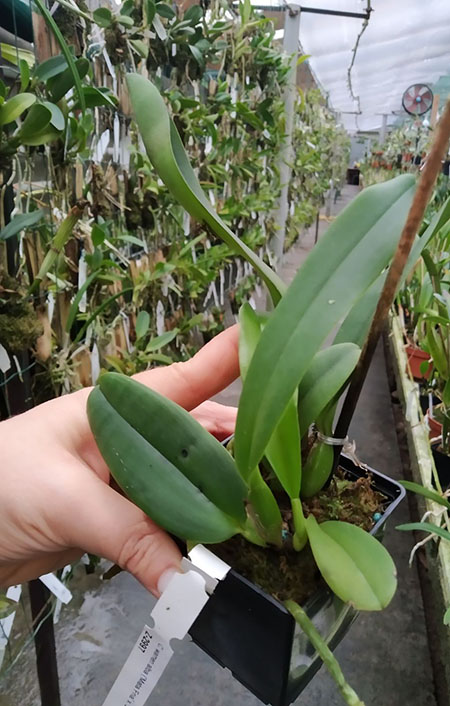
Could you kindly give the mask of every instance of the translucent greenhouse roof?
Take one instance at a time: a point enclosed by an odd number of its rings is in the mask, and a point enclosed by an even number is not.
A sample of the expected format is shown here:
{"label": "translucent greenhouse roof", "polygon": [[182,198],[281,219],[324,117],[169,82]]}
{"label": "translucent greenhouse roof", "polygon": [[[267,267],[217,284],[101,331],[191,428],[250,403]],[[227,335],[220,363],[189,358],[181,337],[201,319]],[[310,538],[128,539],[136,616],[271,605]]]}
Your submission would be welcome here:
{"label": "translucent greenhouse roof", "polygon": [[[411,84],[425,83],[431,86],[442,76],[450,73],[450,0],[370,0],[373,9],[367,28],[361,38],[351,75],[354,96],[360,100],[353,100],[348,84],[347,72],[351,61],[353,48],[363,23],[362,19],[302,13],[300,20],[300,43],[305,53],[311,55],[309,63],[318,82],[328,95],[333,109],[340,113],[342,121],[349,131],[378,129],[382,123],[382,114],[388,114],[387,123],[393,123],[402,113],[402,95]],[[367,0],[297,0],[301,6],[361,13],[365,11]],[[266,4],[265,0],[252,0],[252,4]],[[281,5],[281,1],[273,0],[266,5]],[[353,114],[360,107],[361,115]]]}

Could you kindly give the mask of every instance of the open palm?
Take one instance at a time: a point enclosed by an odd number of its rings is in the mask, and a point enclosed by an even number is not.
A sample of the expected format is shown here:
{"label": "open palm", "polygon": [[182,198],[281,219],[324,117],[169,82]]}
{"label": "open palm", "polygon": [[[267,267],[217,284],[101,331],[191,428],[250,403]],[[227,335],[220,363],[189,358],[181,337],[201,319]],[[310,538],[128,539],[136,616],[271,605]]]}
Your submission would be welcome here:
{"label": "open palm", "polygon": [[[138,508],[109,485],[109,472],[98,450],[88,424],[86,405],[89,389],[84,390],[53,400],[0,424],[1,469],[0,518],[0,586],[4,587],[33,578],[71,562],[87,551],[110,559],[132,573],[150,590],[157,593],[159,577],[167,570],[178,567],[180,555],[174,542]],[[236,409],[205,401],[223,389],[239,375],[237,327],[232,327],[215,338],[189,361],[137,374],[136,379],[168,397],[193,413],[208,430],[220,439],[233,432]]]}

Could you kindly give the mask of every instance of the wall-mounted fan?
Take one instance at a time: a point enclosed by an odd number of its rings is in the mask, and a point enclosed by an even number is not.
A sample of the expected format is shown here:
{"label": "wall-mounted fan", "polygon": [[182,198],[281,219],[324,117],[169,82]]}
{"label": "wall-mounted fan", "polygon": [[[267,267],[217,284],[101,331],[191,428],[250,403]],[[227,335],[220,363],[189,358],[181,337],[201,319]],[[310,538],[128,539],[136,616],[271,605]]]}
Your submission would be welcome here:
{"label": "wall-mounted fan", "polygon": [[406,112],[412,115],[419,116],[423,115],[430,110],[433,102],[433,94],[429,86],[425,84],[412,84],[404,93],[402,99],[402,105]]}

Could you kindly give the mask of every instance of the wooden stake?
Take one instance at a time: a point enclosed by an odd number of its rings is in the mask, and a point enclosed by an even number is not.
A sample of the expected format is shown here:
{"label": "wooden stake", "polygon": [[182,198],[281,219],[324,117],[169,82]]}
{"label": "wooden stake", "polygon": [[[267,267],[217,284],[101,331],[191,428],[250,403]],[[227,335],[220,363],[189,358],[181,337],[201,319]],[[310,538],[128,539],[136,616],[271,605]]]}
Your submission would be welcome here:
{"label": "wooden stake", "polygon": [[[450,136],[450,101],[448,101],[442,116],[438,124],[432,146],[420,176],[414,198],[383,288],[371,326],[368,337],[352,379],[335,431],[335,438],[342,439],[346,437],[376,346],[390,308],[394,300],[399,283],[417,232],[423,219],[424,213],[437,177],[441,170],[442,160],[447,153]],[[336,447],[338,459],[342,447]]]}
{"label": "wooden stake", "polygon": [[433,100],[431,111],[430,122],[430,127],[433,128],[435,127],[437,119],[437,115],[439,106],[440,98],[439,94],[435,94],[437,95],[434,95]]}

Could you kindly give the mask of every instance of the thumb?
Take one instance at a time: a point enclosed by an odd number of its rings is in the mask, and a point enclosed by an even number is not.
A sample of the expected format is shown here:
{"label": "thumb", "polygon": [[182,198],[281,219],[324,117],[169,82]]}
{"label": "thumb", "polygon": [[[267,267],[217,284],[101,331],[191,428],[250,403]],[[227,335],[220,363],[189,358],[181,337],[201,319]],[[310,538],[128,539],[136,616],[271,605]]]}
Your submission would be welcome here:
{"label": "thumb", "polygon": [[84,484],[85,499],[75,514],[73,510],[73,501],[71,512],[66,515],[70,523],[67,540],[70,546],[80,547],[86,551],[109,559],[134,575],[149,591],[158,596],[163,588],[167,577],[166,572],[180,570],[181,553],[169,536],[135,505],[91,473],[89,473],[90,482]]}

